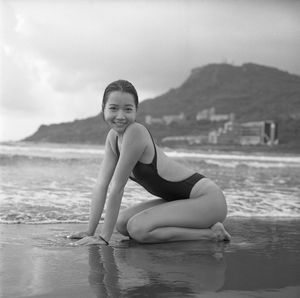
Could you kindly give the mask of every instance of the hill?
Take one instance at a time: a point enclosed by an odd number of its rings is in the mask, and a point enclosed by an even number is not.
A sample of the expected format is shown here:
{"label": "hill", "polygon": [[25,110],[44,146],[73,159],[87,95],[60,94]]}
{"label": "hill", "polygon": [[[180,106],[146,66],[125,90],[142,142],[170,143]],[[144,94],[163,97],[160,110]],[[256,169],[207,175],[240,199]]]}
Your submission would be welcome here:
{"label": "hill", "polygon": [[[300,77],[274,68],[250,63],[239,66],[224,64],[211,64],[193,69],[190,75],[182,85],[167,92],[153,99],[146,100],[140,103],[138,121],[144,123],[146,114],[157,118],[166,115],[174,115],[184,111],[186,122],[181,125],[175,123],[168,126],[160,124],[153,125],[151,130],[158,141],[167,136],[205,133],[220,124],[211,122],[196,122],[195,117],[199,111],[213,107],[218,114],[234,113],[236,122],[241,122],[265,120],[273,120],[279,123],[279,136],[280,144],[291,146],[300,146]],[[24,141],[47,142],[97,143],[103,143],[108,129],[100,114],[89,118],[61,124],[43,125],[31,136]]]}

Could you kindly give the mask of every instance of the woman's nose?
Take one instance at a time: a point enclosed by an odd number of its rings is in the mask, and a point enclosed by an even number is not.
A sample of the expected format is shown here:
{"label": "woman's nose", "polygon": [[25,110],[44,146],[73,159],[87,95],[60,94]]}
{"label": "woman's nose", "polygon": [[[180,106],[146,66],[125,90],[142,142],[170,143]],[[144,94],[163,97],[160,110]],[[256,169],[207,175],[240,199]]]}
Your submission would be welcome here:
{"label": "woman's nose", "polygon": [[124,118],[124,114],[122,110],[119,110],[117,114],[117,118],[119,119],[123,119]]}

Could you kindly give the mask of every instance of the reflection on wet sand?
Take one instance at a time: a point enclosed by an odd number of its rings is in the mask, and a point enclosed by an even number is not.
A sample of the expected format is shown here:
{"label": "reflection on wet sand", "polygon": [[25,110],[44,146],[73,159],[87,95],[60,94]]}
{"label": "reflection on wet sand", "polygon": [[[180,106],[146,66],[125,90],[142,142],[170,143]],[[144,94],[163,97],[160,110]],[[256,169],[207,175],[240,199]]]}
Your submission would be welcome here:
{"label": "reflection on wet sand", "polygon": [[300,223],[299,219],[288,220],[229,219],[225,224],[233,237],[230,243],[215,243],[202,241],[169,243],[150,245],[141,245],[123,238],[118,234],[113,235],[111,246],[73,247],[68,245],[70,241],[56,234],[61,231],[73,231],[84,226],[70,225],[0,225],[0,296],[8,298],[22,297],[35,298],[45,298],[62,297],[67,298],[114,297],[181,297],[299,297],[300,290]]}
{"label": "reflection on wet sand", "polygon": [[183,297],[191,296],[196,293],[201,293],[207,291],[214,292],[219,290],[224,286],[226,265],[225,258],[223,253],[224,249],[223,244],[217,243],[191,242],[189,246],[183,243],[179,243],[152,245],[140,245],[127,241],[123,241],[119,247],[99,246],[94,245],[89,248],[89,263],[90,267],[89,278],[90,285],[97,297],[152,297],[168,295],[174,297]]}

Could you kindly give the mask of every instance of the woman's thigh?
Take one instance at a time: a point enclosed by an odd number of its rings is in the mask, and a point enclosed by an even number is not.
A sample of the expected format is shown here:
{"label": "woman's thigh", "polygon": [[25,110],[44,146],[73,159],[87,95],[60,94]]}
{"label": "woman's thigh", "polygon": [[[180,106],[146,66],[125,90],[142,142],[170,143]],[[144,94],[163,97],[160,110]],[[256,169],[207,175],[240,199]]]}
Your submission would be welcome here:
{"label": "woman's thigh", "polygon": [[141,229],[149,231],[161,227],[177,227],[201,229],[206,229],[218,222],[222,222],[225,220],[227,212],[227,205],[223,193],[217,188],[211,188],[199,197],[182,200],[171,201],[164,204],[159,204],[149,209],[142,210],[131,217],[129,225],[139,226]]}
{"label": "woman's thigh", "polygon": [[137,204],[120,211],[118,218],[116,227],[119,232],[123,234],[127,234],[127,224],[128,220],[137,214],[143,211],[153,207],[159,205],[166,203],[166,201],[162,199],[154,199],[148,201]]}

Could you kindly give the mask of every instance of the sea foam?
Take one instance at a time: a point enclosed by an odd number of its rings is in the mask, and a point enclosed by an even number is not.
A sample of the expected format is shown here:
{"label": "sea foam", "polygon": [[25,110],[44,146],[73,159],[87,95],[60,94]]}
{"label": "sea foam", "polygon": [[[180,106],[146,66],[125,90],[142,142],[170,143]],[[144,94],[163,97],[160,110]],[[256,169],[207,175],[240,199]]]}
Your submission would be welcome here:
{"label": "sea foam", "polygon": [[[0,173],[1,177],[0,200],[0,223],[28,223],[32,224],[55,223],[87,223],[89,218],[89,211],[92,192],[99,170],[101,159],[104,153],[104,147],[88,146],[47,145],[23,144],[0,145]],[[228,203],[228,216],[267,218],[295,218],[300,217],[300,192],[299,188],[300,174],[300,156],[284,155],[285,156],[263,154],[223,153],[209,153],[186,151],[169,151],[168,155],[190,165],[197,171],[210,178],[218,184],[224,192]],[[136,183],[129,181],[124,192],[121,209],[155,198]]]}

